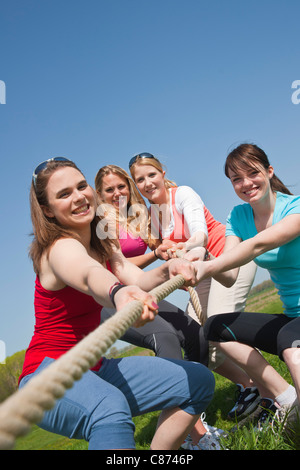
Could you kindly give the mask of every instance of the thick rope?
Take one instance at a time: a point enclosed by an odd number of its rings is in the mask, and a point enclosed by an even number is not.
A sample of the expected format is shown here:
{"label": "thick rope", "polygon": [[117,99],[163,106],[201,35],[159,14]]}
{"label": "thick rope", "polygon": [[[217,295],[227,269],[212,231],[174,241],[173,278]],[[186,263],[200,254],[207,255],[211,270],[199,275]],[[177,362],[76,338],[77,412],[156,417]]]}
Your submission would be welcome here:
{"label": "thick rope", "polygon": [[[191,304],[202,326],[204,325],[204,319],[202,315],[202,308],[201,306],[199,297],[197,293],[193,287],[189,286],[188,287],[188,291],[190,295],[191,300]],[[184,255],[182,251],[183,250],[176,250],[176,257],[181,259]]]}
{"label": "thick rope", "polygon": [[189,286],[188,289],[188,291],[190,295],[191,300],[191,304],[202,326],[204,325],[204,320],[202,316],[202,308],[200,302],[199,297],[197,293],[193,287]]}
{"label": "thick rope", "polygon": [[[17,437],[28,434],[32,425],[39,423],[42,419],[45,411],[52,409],[55,405],[57,399],[62,398],[67,389],[71,388],[76,380],[80,380],[83,374],[96,365],[108,348],[116,342],[139,317],[143,310],[143,302],[135,300],[127,304],[127,305],[86,337],[79,343],[28,382],[25,386],[16,392],[0,406],[0,450],[7,450],[13,448]],[[149,293],[155,296],[158,302],[183,285],[185,281],[182,275],[178,275],[154,289]]]}

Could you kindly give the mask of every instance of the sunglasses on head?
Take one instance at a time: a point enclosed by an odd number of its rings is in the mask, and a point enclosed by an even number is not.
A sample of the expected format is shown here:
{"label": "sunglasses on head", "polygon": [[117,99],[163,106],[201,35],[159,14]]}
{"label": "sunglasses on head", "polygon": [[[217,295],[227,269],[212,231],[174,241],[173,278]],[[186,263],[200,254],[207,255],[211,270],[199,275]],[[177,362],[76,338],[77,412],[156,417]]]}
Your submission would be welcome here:
{"label": "sunglasses on head", "polygon": [[35,169],[32,176],[33,180],[34,186],[36,186],[36,180],[39,173],[46,168],[48,163],[53,161],[57,162],[62,161],[70,161],[70,160],[64,157],[53,157],[39,164]]}
{"label": "sunglasses on head", "polygon": [[154,159],[156,160],[156,156],[155,158],[152,154],[145,152],[143,153],[139,153],[141,154],[136,155],[130,159],[129,164],[129,169],[130,169],[132,165],[136,162],[137,159],[141,159],[145,158]]}

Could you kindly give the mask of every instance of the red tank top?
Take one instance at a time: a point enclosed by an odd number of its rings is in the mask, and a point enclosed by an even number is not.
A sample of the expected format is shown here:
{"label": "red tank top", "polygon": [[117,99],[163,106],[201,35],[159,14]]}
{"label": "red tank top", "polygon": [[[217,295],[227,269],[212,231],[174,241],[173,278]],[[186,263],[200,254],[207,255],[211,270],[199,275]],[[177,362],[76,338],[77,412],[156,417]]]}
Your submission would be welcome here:
{"label": "red tank top", "polygon": [[[91,332],[100,325],[101,311],[102,307],[90,296],[68,286],[62,289],[55,291],[51,291],[44,289],[40,283],[38,276],[35,283],[35,296],[34,300],[35,312],[35,326],[34,333],[26,353],[22,372],[19,381],[25,376],[35,371],[41,363],[45,357],[57,359],[70,349]],[[98,370],[101,365],[102,359],[91,369]]]}
{"label": "red tank top", "polygon": [[[216,257],[220,255],[223,251],[225,243],[225,233],[226,227],[222,224],[214,219],[212,215],[204,205],[204,214],[206,222],[208,233],[208,238],[207,249],[212,255]],[[171,188],[171,203],[172,211],[174,219],[174,230],[168,238],[169,239],[177,243],[182,242],[186,242],[190,238],[190,234],[186,223],[184,219],[184,215],[178,212],[176,207],[175,200],[175,195],[178,188],[174,187],[175,188]]]}

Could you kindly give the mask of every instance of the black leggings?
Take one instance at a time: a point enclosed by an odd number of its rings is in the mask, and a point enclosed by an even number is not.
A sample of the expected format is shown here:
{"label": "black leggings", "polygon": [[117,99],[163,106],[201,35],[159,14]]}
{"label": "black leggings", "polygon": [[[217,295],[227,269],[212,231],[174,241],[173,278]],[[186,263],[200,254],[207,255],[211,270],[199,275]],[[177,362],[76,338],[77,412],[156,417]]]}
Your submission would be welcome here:
{"label": "black leggings", "polygon": [[[120,339],[131,344],[152,350],[156,356],[173,359],[183,359],[182,349],[184,352],[184,359],[190,361],[199,362],[206,366],[208,365],[208,343],[205,339],[203,329],[198,323],[176,306],[164,300],[159,303],[159,312],[154,321],[150,322],[139,328],[130,327]],[[101,323],[111,316],[115,313],[115,309],[103,308],[101,314]]]}
{"label": "black leggings", "polygon": [[210,341],[219,342],[237,341],[259,349],[266,352],[277,355],[282,359],[282,352],[288,348],[300,346],[300,317],[296,318],[292,318],[282,314],[249,313],[244,312],[240,313],[233,313],[216,315],[209,318],[205,324],[204,329],[205,338]]}

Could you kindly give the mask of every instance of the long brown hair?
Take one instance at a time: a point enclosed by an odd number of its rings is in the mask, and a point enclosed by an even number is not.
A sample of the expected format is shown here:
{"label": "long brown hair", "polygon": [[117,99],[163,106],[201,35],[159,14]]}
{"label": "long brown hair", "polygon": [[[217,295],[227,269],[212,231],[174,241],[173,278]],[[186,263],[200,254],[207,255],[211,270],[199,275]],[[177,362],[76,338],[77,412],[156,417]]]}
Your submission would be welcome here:
{"label": "long brown hair", "polygon": [[[98,202],[106,205],[108,215],[115,218],[125,229],[135,236],[140,236],[148,244],[148,239],[143,236],[147,232],[148,220],[148,211],[144,200],[137,189],[133,181],[125,170],[118,166],[112,164],[104,166],[98,170],[95,179],[95,187],[98,197]],[[129,190],[129,200],[127,203],[127,211],[134,205],[139,205],[137,213],[133,214],[128,214],[128,211],[124,216],[123,212],[114,207],[110,208],[110,204],[105,203],[102,198],[101,195],[103,187],[103,177],[113,174],[123,179]],[[140,222],[137,227],[133,222],[139,217]]]}
{"label": "long brown hair", "polygon": [[[58,240],[62,238],[74,238],[79,240],[78,234],[60,225],[56,219],[51,217],[46,216],[42,208],[48,206],[47,189],[48,182],[52,174],[58,169],[64,167],[70,167],[76,169],[85,177],[73,161],[50,161],[43,170],[38,173],[35,183],[32,181],[30,192],[30,206],[34,237],[29,250],[29,254],[33,262],[34,271],[38,274],[40,270],[41,257],[46,252],[48,252],[52,245]],[[118,246],[116,241],[109,239],[101,240],[97,237],[96,230],[97,223],[99,222],[99,218],[96,214],[91,224],[91,247],[98,253],[100,262],[104,262],[112,255],[113,249],[113,245]]]}
{"label": "long brown hair", "polygon": [[[224,170],[226,175],[229,179],[229,169],[236,172],[242,169],[254,168],[261,171],[261,165],[267,170],[269,169],[270,165],[269,159],[264,151],[256,145],[254,144],[245,143],[240,145],[230,152],[226,160]],[[272,192],[278,191],[286,194],[293,195],[290,191],[278,177],[274,174],[270,181]]]}

